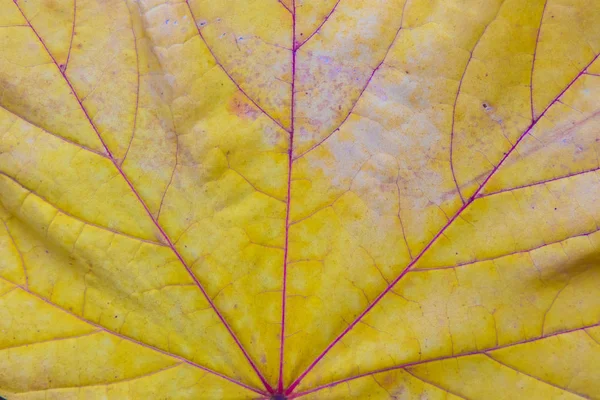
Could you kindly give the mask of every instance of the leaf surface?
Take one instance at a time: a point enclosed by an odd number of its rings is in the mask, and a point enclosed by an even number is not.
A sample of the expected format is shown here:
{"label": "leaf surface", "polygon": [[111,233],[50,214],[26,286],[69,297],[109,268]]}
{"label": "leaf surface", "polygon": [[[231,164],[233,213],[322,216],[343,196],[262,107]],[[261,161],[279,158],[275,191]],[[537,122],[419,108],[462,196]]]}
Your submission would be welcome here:
{"label": "leaf surface", "polygon": [[557,399],[600,398],[600,201],[600,135],[600,3],[594,0],[477,1],[369,0],[141,1],[125,0],[0,0],[0,395],[9,399],[281,398],[334,399]]}

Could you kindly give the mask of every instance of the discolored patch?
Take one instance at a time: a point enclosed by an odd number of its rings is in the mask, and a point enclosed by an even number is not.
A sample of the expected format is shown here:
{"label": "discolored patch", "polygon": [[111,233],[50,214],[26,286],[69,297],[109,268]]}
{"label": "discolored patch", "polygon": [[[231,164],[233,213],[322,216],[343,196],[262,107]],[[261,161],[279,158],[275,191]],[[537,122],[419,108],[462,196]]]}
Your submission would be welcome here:
{"label": "discolored patch", "polygon": [[249,102],[245,96],[241,92],[237,91],[231,98],[227,106],[227,110],[238,117],[245,119],[255,120],[259,116],[260,112],[253,104]]}

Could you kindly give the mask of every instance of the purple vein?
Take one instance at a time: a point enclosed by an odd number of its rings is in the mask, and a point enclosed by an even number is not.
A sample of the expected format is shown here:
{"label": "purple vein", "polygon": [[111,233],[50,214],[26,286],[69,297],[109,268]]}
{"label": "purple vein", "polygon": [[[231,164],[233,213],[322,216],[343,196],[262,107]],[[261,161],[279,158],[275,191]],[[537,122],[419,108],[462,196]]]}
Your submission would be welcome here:
{"label": "purple vein", "polygon": [[134,138],[137,125],[138,113],[139,107],[140,85],[139,54],[136,35],[132,16],[128,6],[127,7],[130,17],[130,21],[132,28],[132,32],[134,43],[134,48],[136,55],[137,84],[136,93],[136,100],[134,118],[131,136],[125,152],[121,160],[119,165],[122,166],[129,152]]}
{"label": "purple vein", "polygon": [[575,392],[560,386],[547,381],[541,379],[533,375],[519,370],[505,363],[498,360],[487,353],[482,353],[486,356],[491,360],[500,365],[511,370],[516,372],[527,376],[543,384],[548,385],[563,391],[570,393],[579,397],[586,398],[586,399],[590,397],[588,397],[579,393]]}
{"label": "purple vein", "polygon": [[600,345],[600,342],[591,335],[587,330],[588,329],[584,329],[583,332],[594,342],[599,345]]}
{"label": "purple vein", "polygon": [[459,82],[453,106],[450,139],[450,164],[451,172],[455,186],[463,204],[465,203],[465,200],[460,189],[455,173],[453,159],[453,147],[455,130],[456,110],[458,101],[463,83],[470,64],[473,58],[473,54],[492,22],[495,21],[502,7],[503,2],[499,7],[493,19],[487,24],[471,50],[466,64]]}
{"label": "purple vein", "polygon": [[546,243],[527,249],[514,251],[512,252],[499,255],[456,264],[452,266],[446,266],[426,268],[411,269],[409,272],[414,273],[434,271],[441,270],[454,269],[488,261],[492,261],[513,255],[529,253],[542,248],[561,243],[576,238],[590,236],[600,231],[600,228],[596,228],[589,231],[574,235],[566,238],[551,242]]}
{"label": "purple vein", "polygon": [[[18,392],[19,395],[44,392],[57,391],[76,389],[79,391],[83,388],[102,387],[107,387],[111,385],[115,385],[124,383],[131,382],[142,379],[152,376],[157,375],[161,373],[178,367],[184,363],[178,362],[179,363],[172,364],[166,367],[142,374],[128,378],[116,380],[110,382],[102,383],[93,383],[81,385],[71,386],[50,387],[45,389],[41,389],[23,392]],[[47,399],[47,392],[45,397]]]}
{"label": "purple vein", "polygon": [[479,199],[496,195],[503,193],[515,191],[520,189],[524,189],[546,184],[553,182],[562,180],[578,176],[596,172],[600,170],[600,166],[598,167],[573,173],[566,175],[535,182],[534,183],[526,184],[509,188],[503,189],[493,192],[486,193],[480,194],[476,197]]}
{"label": "purple vein", "polygon": [[[341,0],[337,0],[337,1],[331,10],[325,17],[319,25],[307,38],[295,45],[295,49],[297,50],[300,48],[306,43],[316,34],[320,31],[323,26],[331,16],[337,7]],[[294,44],[296,39],[294,37]]]}
{"label": "purple vein", "polygon": [[539,42],[542,25],[548,0],[545,0],[540,19],[538,30],[537,32],[535,45],[533,55],[530,78],[530,96],[531,116],[532,122],[535,118],[534,102],[533,93],[533,83],[534,69]]}
{"label": "purple vein", "polygon": [[365,315],[369,313],[387,293],[391,291],[395,284],[403,278],[423,255],[429,250],[439,237],[443,236],[447,228],[471,205],[487,183],[498,170],[504,162],[512,153],[520,143],[547,112],[560,98],[584,73],[598,57],[600,53],[594,57],[549,104],[539,116],[536,120],[531,123],[488,175],[469,199],[442,228],[414,259],[409,263],[396,279],[381,292],[361,314],[339,334],[301,374],[286,391],[287,394],[291,393],[311,370],[320,362],[331,349],[345,337],[345,335],[353,329],[355,325],[359,323]]}
{"label": "purple vein", "polygon": [[10,180],[30,194],[37,197],[53,208],[59,213],[74,219],[85,225],[91,226],[111,233],[115,235],[118,235],[130,238],[134,240],[157,246],[166,247],[166,244],[156,241],[146,239],[129,234],[98,224],[90,222],[58,207],[58,206],[50,201],[45,197],[24,185],[16,179],[2,171],[0,171],[0,175]]}
{"label": "purple vein", "polygon": [[177,128],[175,124],[175,120],[172,112],[171,105],[169,108],[170,114],[173,126],[175,143],[175,162],[168,182],[161,197],[161,199],[157,213],[156,219],[159,220],[162,209],[167,193],[169,189],[172,184],[179,161],[179,137],[177,133]]}
{"label": "purple vein", "polygon": [[249,96],[233,77],[225,68],[208,43],[202,34],[201,30],[196,22],[196,18],[191,7],[189,0],[185,0],[189,10],[194,24],[201,39],[214,59],[216,64],[220,67],[230,80],[245,97],[251,102],[265,115],[269,118],[286,132],[290,133],[290,130],[285,127],[278,121],[273,117],[262,107],[254,100]]}
{"label": "purple vein", "polygon": [[[206,372],[219,377],[237,385],[264,396],[265,392],[255,388],[215,371],[194,362],[184,357],[174,354],[140,341],[128,336],[109,329],[101,325],[91,321],[77,314],[54,303],[48,299],[22,286],[9,281],[2,277],[0,279],[10,283],[32,296],[42,301],[50,306],[71,316],[83,322],[96,328],[97,330],[89,333],[90,335],[101,331],[117,337],[121,339],[141,346],[148,349],[155,351],[164,355],[178,360],[189,365],[200,369]],[[65,338],[66,339],[81,337],[87,335],[79,335],[81,336]]]}
{"label": "purple vein", "polygon": [[166,196],[169,189],[172,184],[178,164],[179,152],[179,137],[175,133],[175,142],[176,146],[175,151],[175,162],[172,170],[170,176],[169,180],[163,192],[157,213],[156,218],[159,219]]}
{"label": "purple vein", "polygon": [[287,188],[285,225],[285,236],[283,262],[282,304],[281,315],[280,349],[279,362],[278,393],[284,393],[284,360],[285,338],[286,305],[287,287],[287,275],[288,259],[289,241],[290,219],[292,173],[294,133],[295,99],[296,61],[296,57],[298,49],[295,44],[296,36],[296,7],[295,0],[292,0],[292,43],[293,49],[291,54],[292,58],[291,63],[292,72],[291,91],[291,113],[290,132],[288,154],[288,165]]}
{"label": "purple vein", "polygon": [[53,133],[39,125],[38,125],[24,117],[4,107],[4,106],[0,105],[0,109],[2,109],[20,119],[24,121],[30,125],[42,131],[47,134],[52,136],[62,141],[67,143],[78,147],[81,149],[88,151],[97,155],[104,158],[108,158],[106,154],[99,151],[93,149],[69,139],[57,134]]}
{"label": "purple vein", "polygon": [[402,201],[400,185],[399,186],[400,172],[400,167],[398,164],[398,174],[395,183],[397,188],[398,202],[398,206],[397,217],[399,221],[404,241],[409,256],[412,261],[413,257],[407,238],[405,231],[404,224],[402,220],[401,213],[402,209],[401,204]]}
{"label": "purple vein", "polygon": [[[4,347],[0,348],[0,351],[10,350],[13,349],[26,347],[35,346],[39,344],[44,344],[75,339],[79,339],[80,338],[94,335],[102,331],[100,330],[95,330],[81,334],[70,336],[54,338],[32,342],[23,343]],[[20,287],[15,287],[15,289],[20,289]]]}
{"label": "purple vein", "polygon": [[70,81],[53,56],[50,52],[45,43],[26,16],[17,2],[14,3],[56,66],[78,103],[82,111],[101,142],[108,156],[119,173],[130,188],[131,192],[133,193],[145,210],[148,216],[159,231],[164,240],[174,253],[202,293],[213,310],[249,363],[267,390],[272,393],[272,389],[233,331],[228,322],[227,322],[190,267],[175,247],[171,240],[154,216],[123,170],[103,139],[88,113]]}
{"label": "purple vein", "polygon": [[24,274],[25,282],[24,288],[28,289],[29,287],[29,282],[27,270],[25,264],[23,255],[21,251],[17,245],[15,240],[9,229],[7,224],[4,220],[0,220],[3,224],[7,233],[8,236],[12,244],[17,251],[19,255],[20,260],[22,269]]}
{"label": "purple vein", "polygon": [[278,1],[288,12],[292,13],[292,12],[288,6],[281,0],[278,0]]}
{"label": "purple vein", "polygon": [[573,329],[555,332],[544,336],[540,336],[490,348],[482,350],[467,352],[455,355],[446,356],[406,363],[394,366],[371,371],[335,381],[300,392],[291,395],[288,399],[294,399],[342,384],[362,378],[377,374],[401,369],[405,369],[425,364],[475,355],[487,355],[486,353],[502,349],[540,341],[556,336],[568,334],[592,328],[600,326],[600,321],[594,324]]}
{"label": "purple vein", "polygon": [[458,394],[435,383],[423,378],[418,376],[414,373],[409,370],[410,369],[405,369],[404,372],[405,372],[414,377],[414,378],[427,384],[437,388],[447,393],[460,398],[467,400],[464,396]]}
{"label": "purple vein", "polygon": [[76,8],[77,10],[76,4],[76,0],[73,0],[73,19],[71,36],[67,56],[65,63],[63,67],[63,71],[67,69],[71,54],[73,41],[74,40],[76,21]]}
{"label": "purple vein", "polygon": [[406,0],[403,6],[402,15],[400,25],[397,30],[393,39],[386,50],[384,56],[373,70],[367,80],[365,84],[362,88],[347,114],[335,129],[334,129],[326,136],[321,140],[299,155],[293,158],[294,160],[299,159],[319,146],[332,136],[336,131],[338,131],[350,116],[357,104],[378,70],[382,66],[390,51],[396,41],[403,26],[404,12],[406,5],[410,0]]}

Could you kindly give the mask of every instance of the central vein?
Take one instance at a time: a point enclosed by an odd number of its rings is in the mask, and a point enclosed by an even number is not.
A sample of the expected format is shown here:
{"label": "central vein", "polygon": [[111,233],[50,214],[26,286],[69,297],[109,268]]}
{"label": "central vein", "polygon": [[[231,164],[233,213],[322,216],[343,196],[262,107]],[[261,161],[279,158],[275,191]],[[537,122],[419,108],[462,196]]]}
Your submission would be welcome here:
{"label": "central vein", "polygon": [[298,48],[296,41],[296,7],[295,0],[292,0],[292,7],[291,11],[292,21],[292,29],[291,76],[291,89],[290,132],[288,155],[288,166],[287,189],[286,206],[285,229],[284,257],[283,262],[282,310],[281,317],[280,348],[279,373],[278,386],[278,393],[284,393],[284,362],[285,330],[286,299],[287,279],[287,270],[288,260],[290,216],[292,171],[293,157],[295,102],[295,86],[296,64],[296,56]]}

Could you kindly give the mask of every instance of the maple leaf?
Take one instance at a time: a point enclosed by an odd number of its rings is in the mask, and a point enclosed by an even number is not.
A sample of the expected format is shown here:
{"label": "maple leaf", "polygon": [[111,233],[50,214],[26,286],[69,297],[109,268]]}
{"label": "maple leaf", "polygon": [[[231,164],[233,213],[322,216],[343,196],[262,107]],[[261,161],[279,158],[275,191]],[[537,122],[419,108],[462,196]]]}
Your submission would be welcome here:
{"label": "maple leaf", "polygon": [[254,0],[60,0],[0,0],[0,395],[8,399],[353,399],[549,399],[600,398],[600,179],[600,3],[596,0]]}

